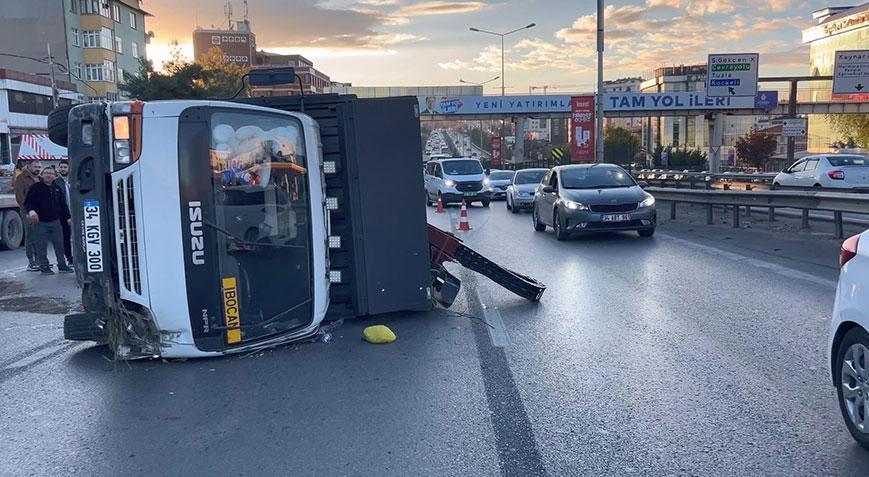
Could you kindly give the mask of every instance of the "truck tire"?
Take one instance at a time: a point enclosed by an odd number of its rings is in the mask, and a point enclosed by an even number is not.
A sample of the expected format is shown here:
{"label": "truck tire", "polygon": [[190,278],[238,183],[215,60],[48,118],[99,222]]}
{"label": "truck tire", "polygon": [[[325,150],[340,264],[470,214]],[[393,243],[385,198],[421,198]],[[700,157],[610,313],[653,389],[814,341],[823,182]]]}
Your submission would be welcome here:
{"label": "truck tire", "polygon": [[68,340],[79,341],[90,341],[105,342],[107,338],[104,327],[102,327],[102,319],[100,315],[89,313],[77,313],[64,316],[64,338]]}
{"label": "truck tire", "polygon": [[67,146],[68,128],[68,123],[69,113],[73,106],[62,107],[56,108],[50,112],[47,118],[47,126],[49,138],[55,144],[65,147]]}
{"label": "truck tire", "polygon": [[24,225],[21,216],[17,210],[9,209],[11,210],[0,211],[0,248],[8,250],[14,250],[20,246],[24,237]]}

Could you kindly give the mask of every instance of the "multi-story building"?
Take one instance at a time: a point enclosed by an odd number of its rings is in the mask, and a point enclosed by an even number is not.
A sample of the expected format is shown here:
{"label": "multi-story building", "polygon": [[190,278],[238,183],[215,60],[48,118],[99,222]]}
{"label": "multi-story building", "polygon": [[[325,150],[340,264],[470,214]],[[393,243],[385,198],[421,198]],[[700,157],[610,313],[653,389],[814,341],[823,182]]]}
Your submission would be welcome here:
{"label": "multi-story building", "polygon": [[[604,93],[625,93],[640,92],[643,79],[640,77],[630,77],[604,81],[603,87]],[[605,127],[620,127],[625,128],[634,133],[639,138],[642,131],[643,122],[642,118],[605,118],[604,123]]]}
{"label": "multi-story building", "polygon": [[[825,76],[833,74],[836,51],[849,50],[869,50],[869,2],[855,7],[829,7],[812,12],[816,24],[802,32],[803,43],[810,45],[809,70],[811,76]],[[810,115],[808,123],[809,150],[813,152],[827,152],[832,149],[831,144],[835,141],[844,139],[823,115]],[[826,101],[831,99],[832,82],[811,82],[808,100],[816,101]],[[869,93],[858,95],[838,95],[832,99],[836,101],[869,101]]]}
{"label": "multi-story building", "polygon": [[[23,135],[41,135],[47,132],[47,116],[53,108],[53,94],[50,78],[0,68],[0,165],[10,164],[17,158]],[[66,106],[80,99],[80,95],[76,92],[76,85],[67,81],[61,80],[55,82],[58,96],[58,106]]]}
{"label": "multi-story building", "polygon": [[195,61],[200,61],[205,54],[213,48],[219,49],[223,54],[225,62],[249,67],[255,64],[256,48],[256,36],[251,30],[249,20],[234,21],[234,27],[227,29],[205,29],[198,27],[194,30],[192,36]]}
{"label": "multi-story building", "polygon": [[[254,68],[262,68],[288,66],[294,68],[294,72],[300,79],[305,94],[318,94],[327,92],[332,84],[330,77],[315,68],[312,61],[300,55],[286,55],[262,51],[256,52]],[[299,84],[293,85],[278,85],[263,87],[256,87],[252,89],[252,96],[271,96],[294,95],[300,94]]]}
{"label": "multi-story building", "polygon": [[5,2],[0,12],[0,43],[3,53],[18,55],[14,57],[0,54],[0,67],[33,74],[46,75],[49,68],[46,59],[50,48],[57,79],[74,83],[87,100],[116,100],[123,95],[119,86],[125,72],[137,75],[139,68],[139,59],[145,57],[145,47],[148,37],[145,27],[145,17],[150,15],[142,9],[141,0],[29,0],[25,2]]}

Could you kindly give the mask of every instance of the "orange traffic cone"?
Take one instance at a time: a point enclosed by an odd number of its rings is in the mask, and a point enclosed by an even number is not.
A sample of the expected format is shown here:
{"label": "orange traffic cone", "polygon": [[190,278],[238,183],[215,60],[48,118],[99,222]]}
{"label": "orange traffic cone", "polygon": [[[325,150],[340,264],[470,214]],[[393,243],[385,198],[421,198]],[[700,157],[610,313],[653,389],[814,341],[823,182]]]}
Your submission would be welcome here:
{"label": "orange traffic cone", "polygon": [[461,205],[460,218],[458,228],[459,231],[469,231],[471,228],[468,221],[468,217],[466,203],[463,198]]}
{"label": "orange traffic cone", "polygon": [[444,209],[442,199],[440,195],[439,195],[437,200],[437,204],[436,213],[444,213]]}

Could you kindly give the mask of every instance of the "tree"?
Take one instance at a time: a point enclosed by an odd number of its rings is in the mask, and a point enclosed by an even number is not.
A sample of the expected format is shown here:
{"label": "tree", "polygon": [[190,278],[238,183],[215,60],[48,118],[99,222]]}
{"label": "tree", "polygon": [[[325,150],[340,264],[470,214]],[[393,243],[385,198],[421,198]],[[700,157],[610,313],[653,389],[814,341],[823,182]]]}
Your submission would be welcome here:
{"label": "tree", "polygon": [[231,97],[238,91],[242,76],[248,72],[247,68],[226,62],[221,51],[214,47],[206,53],[200,62],[195,63],[185,60],[177,43],[173,42],[170,60],[163,63],[163,72],[159,72],[154,69],[152,62],[140,59],[139,75],[133,75],[125,72],[122,88],[130,97],[145,101],[167,99],[197,99]]}
{"label": "tree", "polygon": [[770,158],[776,151],[778,144],[776,136],[768,132],[759,130],[752,128],[752,130],[744,136],[737,139],[735,146],[736,153],[739,158],[760,170],[765,170],[766,165]]}
{"label": "tree", "polygon": [[670,146],[664,147],[659,145],[651,152],[653,167],[658,168],[664,168],[662,157],[664,150],[668,154],[667,169],[690,170],[701,170],[705,168],[708,161],[707,154],[699,149],[677,148]]}
{"label": "tree", "polygon": [[843,136],[844,141],[835,141],[839,143],[851,143],[862,148],[869,148],[869,114],[830,114],[825,116],[835,131]]}
{"label": "tree", "polygon": [[621,165],[631,165],[635,160],[636,155],[640,150],[640,143],[638,138],[626,128],[622,127],[607,127],[604,133],[604,156],[607,162],[614,163]]}

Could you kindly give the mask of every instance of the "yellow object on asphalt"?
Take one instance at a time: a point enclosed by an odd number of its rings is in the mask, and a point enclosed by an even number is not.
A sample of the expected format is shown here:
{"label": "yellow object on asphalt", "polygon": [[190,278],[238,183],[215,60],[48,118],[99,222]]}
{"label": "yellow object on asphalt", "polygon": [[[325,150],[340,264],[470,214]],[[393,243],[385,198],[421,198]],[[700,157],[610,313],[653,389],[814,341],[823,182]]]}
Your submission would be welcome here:
{"label": "yellow object on asphalt", "polygon": [[376,325],[367,327],[363,331],[363,338],[370,343],[377,344],[383,344],[390,343],[396,340],[396,335],[387,327],[383,325]]}

